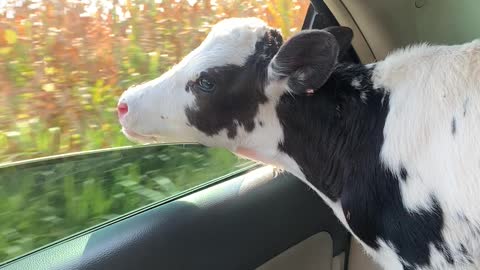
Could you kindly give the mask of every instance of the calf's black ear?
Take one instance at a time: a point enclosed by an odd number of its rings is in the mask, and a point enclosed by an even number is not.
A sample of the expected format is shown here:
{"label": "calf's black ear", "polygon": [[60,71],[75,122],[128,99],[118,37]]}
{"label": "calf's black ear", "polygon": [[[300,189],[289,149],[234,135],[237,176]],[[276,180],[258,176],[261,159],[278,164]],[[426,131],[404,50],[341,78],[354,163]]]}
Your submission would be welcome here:
{"label": "calf's black ear", "polygon": [[327,81],[334,69],[340,52],[349,46],[353,35],[351,30],[346,27],[330,27],[323,30],[309,30],[303,31],[295,35],[282,45],[279,51],[271,62],[270,71],[271,79],[278,80],[287,78],[287,85],[290,90],[297,94],[310,94],[314,91],[322,86]]}
{"label": "calf's black ear", "polygon": [[328,27],[322,30],[328,32],[332,34],[335,38],[336,39],[340,49],[340,51],[339,55],[341,55],[345,52],[350,48],[353,37],[353,32],[350,28],[341,26],[331,26],[333,27]]}

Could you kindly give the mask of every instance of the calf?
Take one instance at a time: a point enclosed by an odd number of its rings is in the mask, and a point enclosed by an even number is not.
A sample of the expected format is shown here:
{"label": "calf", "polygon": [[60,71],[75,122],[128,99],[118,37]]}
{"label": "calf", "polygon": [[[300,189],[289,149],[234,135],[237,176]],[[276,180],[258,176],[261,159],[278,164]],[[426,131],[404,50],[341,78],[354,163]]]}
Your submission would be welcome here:
{"label": "calf", "polygon": [[363,245],[368,253],[386,269],[477,269],[480,265],[480,144],[475,137],[480,131],[480,41],[456,46],[438,46],[420,45],[397,51],[378,63],[366,65],[338,63],[338,56],[350,46],[353,31],[344,27],[333,27],[321,30],[302,31],[284,43],[281,34],[258,19],[227,19],[214,26],[204,42],[169,71],[157,79],[127,90],[119,100],[119,116],[125,136],[137,142],[153,142],[165,137],[183,141],[193,141],[209,146],[224,147],[244,157],[281,167],[295,175],[323,198],[343,224]]}

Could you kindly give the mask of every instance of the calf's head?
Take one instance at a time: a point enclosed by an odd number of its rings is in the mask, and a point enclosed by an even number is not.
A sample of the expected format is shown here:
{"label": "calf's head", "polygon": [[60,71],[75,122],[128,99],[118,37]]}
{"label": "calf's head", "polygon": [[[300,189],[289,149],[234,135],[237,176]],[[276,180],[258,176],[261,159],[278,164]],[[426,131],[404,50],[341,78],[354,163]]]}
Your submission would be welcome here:
{"label": "calf's head", "polygon": [[275,155],[279,143],[283,140],[281,120],[277,117],[276,106],[282,95],[308,95],[323,85],[332,73],[341,49],[348,47],[352,37],[351,29],[341,27],[334,27],[321,30],[302,31],[284,43],[281,34],[257,18],[235,18],[222,21],[215,25],[201,45],[186,56],[183,60],[157,79],[129,89],[122,94],[119,101],[119,119],[125,135],[132,140],[140,142],[154,142],[159,140],[196,142],[209,146],[225,147],[238,153],[242,149],[249,149],[261,152],[270,156]]}

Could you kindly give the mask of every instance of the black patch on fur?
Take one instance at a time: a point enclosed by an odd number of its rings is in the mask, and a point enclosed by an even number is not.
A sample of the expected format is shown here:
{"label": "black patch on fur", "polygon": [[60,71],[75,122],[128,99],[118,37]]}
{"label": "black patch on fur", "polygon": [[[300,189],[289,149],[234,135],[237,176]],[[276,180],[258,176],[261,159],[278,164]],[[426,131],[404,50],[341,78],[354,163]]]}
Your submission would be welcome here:
{"label": "black patch on fur", "polygon": [[[292,156],[301,167],[304,174],[315,186],[333,200],[337,200],[340,196],[346,179],[375,165],[370,158],[377,163],[378,157],[366,156],[372,143],[380,148],[383,138],[384,119],[388,111],[388,106],[370,106],[369,103],[379,103],[382,97],[379,91],[374,91],[366,104],[362,102],[360,97],[361,91],[352,88],[351,84],[352,78],[363,77],[362,89],[373,90],[373,85],[370,79],[372,70],[360,65],[342,65],[338,66],[324,86],[317,90],[313,96],[292,96],[286,93],[282,96],[277,107],[277,114],[283,126],[285,139],[279,146],[280,150]],[[351,166],[350,161],[354,159],[356,163]]]}
{"label": "black patch on fur", "polygon": [[[417,266],[428,266],[430,262],[430,244],[440,248],[446,260],[452,262],[451,252],[445,248],[445,242],[441,233],[444,226],[444,213],[437,199],[431,195],[431,208],[412,212],[403,205],[400,189],[400,178],[382,165],[380,159],[380,151],[384,141],[383,131],[389,108],[389,95],[381,89],[374,89],[371,79],[373,70],[362,65],[349,65],[339,64],[323,87],[317,90],[313,96],[292,96],[288,94],[282,96],[277,107],[277,113],[284,130],[284,141],[279,144],[279,149],[294,158],[309,182],[332,200],[341,202],[344,214],[349,216],[348,223],[353,231],[361,240],[374,249],[379,249],[379,239],[391,244],[405,263],[404,269],[413,269]],[[360,90],[351,86],[352,79],[362,77]],[[362,91],[369,91],[369,99],[365,105],[360,98]],[[401,169],[400,176],[407,176],[407,171]]]}
{"label": "black patch on fur", "polygon": [[467,111],[467,107],[469,100],[469,98],[465,99],[465,100],[463,104],[463,115],[465,118]]}
{"label": "black patch on fur", "polygon": [[453,136],[455,136],[457,127],[455,126],[457,126],[456,123],[456,119],[457,118],[453,117],[451,125],[451,132]]}
{"label": "black patch on fur", "polygon": [[195,103],[196,106],[192,108],[188,107],[185,111],[189,123],[201,131],[210,136],[218,134],[221,130],[226,129],[228,138],[236,138],[238,126],[242,126],[247,132],[251,132],[255,127],[254,119],[257,114],[259,105],[266,102],[267,98],[264,92],[264,85],[267,78],[267,68],[269,63],[281,45],[282,41],[281,36],[276,30],[269,30],[261,40],[257,41],[254,54],[249,56],[244,66],[229,65],[210,68],[203,72],[200,76],[206,76],[215,82],[215,90],[207,93],[196,89],[194,81],[187,82],[187,91],[192,91],[196,98]]}
{"label": "black patch on fur", "polygon": [[459,252],[461,253],[463,257],[467,262],[471,264],[473,263],[473,259],[471,255],[463,244],[460,244]]}
{"label": "black patch on fur", "polygon": [[435,243],[435,247],[442,253],[444,257],[447,262],[448,263],[453,265],[455,262],[453,258],[452,254],[450,250],[443,241],[442,243]]}
{"label": "black patch on fur", "polygon": [[263,121],[259,121],[259,124],[262,128],[264,124]]}
{"label": "black patch on fur", "polygon": [[459,218],[460,220],[461,221],[467,223],[468,226],[471,226],[471,224],[469,220],[465,215],[466,214],[461,213],[457,213],[458,220]]}
{"label": "black patch on fur", "polygon": [[404,183],[407,179],[408,175],[408,173],[405,167],[403,166],[401,166],[400,171],[400,175],[402,181],[403,179]]}

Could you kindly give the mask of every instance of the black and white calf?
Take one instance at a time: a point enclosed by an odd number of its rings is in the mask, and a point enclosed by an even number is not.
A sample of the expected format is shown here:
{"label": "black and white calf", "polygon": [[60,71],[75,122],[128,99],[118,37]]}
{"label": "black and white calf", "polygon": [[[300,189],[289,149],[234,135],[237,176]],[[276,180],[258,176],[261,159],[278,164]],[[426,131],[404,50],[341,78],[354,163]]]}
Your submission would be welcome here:
{"label": "black and white calf", "polygon": [[386,269],[478,269],[480,262],[480,142],[477,137],[480,132],[480,41],[456,46],[416,46],[395,52],[381,62],[368,65],[337,63],[338,55],[350,45],[352,34],[349,28],[335,27],[322,30],[303,31],[284,43],[279,32],[257,19],[226,19],[215,26],[202,44],[178,64],[157,79],[127,90],[119,100],[119,118],[126,136],[137,142],[153,142],[164,136],[181,141],[194,141],[209,146],[224,147],[242,156],[278,166],[296,175],[328,203],[341,221],[363,245],[369,254]]}

